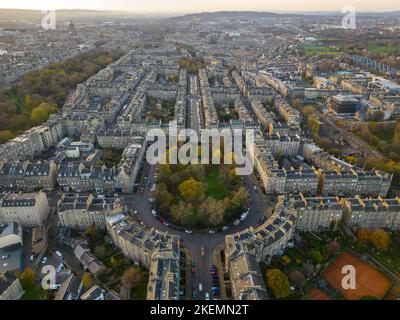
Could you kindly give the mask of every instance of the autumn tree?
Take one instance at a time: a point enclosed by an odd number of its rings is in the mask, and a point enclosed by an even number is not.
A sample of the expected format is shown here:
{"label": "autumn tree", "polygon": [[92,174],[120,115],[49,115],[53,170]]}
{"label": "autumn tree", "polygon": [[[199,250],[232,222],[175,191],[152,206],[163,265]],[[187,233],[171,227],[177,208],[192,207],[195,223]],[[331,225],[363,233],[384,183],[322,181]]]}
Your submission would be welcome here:
{"label": "autumn tree", "polygon": [[88,272],[84,272],[83,276],[82,277],[82,283],[84,288],[87,289],[91,287],[93,283],[93,280],[91,274]]}
{"label": "autumn tree", "polygon": [[4,143],[8,141],[9,140],[13,139],[15,136],[16,135],[9,130],[3,130],[1,131],[0,132],[0,143]]}
{"label": "autumn tree", "polygon": [[198,181],[194,179],[189,179],[180,184],[178,188],[181,197],[185,200],[192,202],[197,202],[204,196],[205,192],[205,190],[204,183]]}
{"label": "autumn tree", "polygon": [[357,233],[357,237],[358,241],[365,243],[369,241],[370,239],[370,231],[368,229],[364,228],[360,228]]}
{"label": "autumn tree", "polygon": [[276,299],[282,299],[288,297],[290,292],[290,283],[287,277],[281,270],[277,269],[271,269],[269,270],[268,270],[266,275],[268,288],[270,289]]}
{"label": "autumn tree", "polygon": [[370,240],[373,246],[378,249],[382,249],[384,250],[388,248],[390,244],[390,238],[388,233],[381,229],[375,229],[377,230],[373,230],[370,235]]}
{"label": "autumn tree", "polygon": [[309,116],[307,124],[308,124],[308,127],[313,134],[316,135],[318,134],[320,127],[320,122],[318,116],[317,116],[314,114],[313,114]]}
{"label": "autumn tree", "polygon": [[34,285],[35,283],[36,277],[36,273],[30,268],[26,268],[25,270],[21,272],[19,276],[19,280],[21,284],[24,289]]}
{"label": "autumn tree", "polygon": [[143,279],[140,269],[137,267],[131,267],[126,270],[125,271],[121,279],[121,282],[124,287],[131,289],[137,288],[141,283]]}

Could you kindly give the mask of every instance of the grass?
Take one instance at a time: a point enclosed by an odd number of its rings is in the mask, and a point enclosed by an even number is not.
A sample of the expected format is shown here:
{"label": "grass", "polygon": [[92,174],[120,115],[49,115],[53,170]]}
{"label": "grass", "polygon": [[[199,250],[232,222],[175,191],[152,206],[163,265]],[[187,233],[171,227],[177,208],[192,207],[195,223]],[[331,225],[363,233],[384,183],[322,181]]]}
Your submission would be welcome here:
{"label": "grass", "polygon": [[302,47],[304,50],[307,56],[316,56],[327,55],[338,56],[340,53],[340,51],[337,51],[329,46],[311,46],[307,45]]}
{"label": "grass", "polygon": [[147,272],[142,272],[143,280],[141,284],[136,288],[134,289],[132,293],[134,297],[138,300],[146,300],[147,298],[147,290],[148,282],[147,280],[149,276]]}
{"label": "grass", "polygon": [[45,300],[46,296],[46,293],[44,289],[40,286],[33,286],[26,289],[25,288],[25,293],[22,298],[22,300]]}
{"label": "grass", "polygon": [[396,52],[394,51],[400,50],[400,45],[390,46],[373,45],[369,45],[365,48],[371,53],[380,54],[389,53]]}
{"label": "grass", "polygon": [[206,184],[207,186],[206,191],[206,195],[214,198],[217,200],[222,200],[226,197],[229,196],[229,192],[221,182],[219,178],[219,173],[220,175],[219,168],[216,166],[212,166],[208,175],[206,179]]}

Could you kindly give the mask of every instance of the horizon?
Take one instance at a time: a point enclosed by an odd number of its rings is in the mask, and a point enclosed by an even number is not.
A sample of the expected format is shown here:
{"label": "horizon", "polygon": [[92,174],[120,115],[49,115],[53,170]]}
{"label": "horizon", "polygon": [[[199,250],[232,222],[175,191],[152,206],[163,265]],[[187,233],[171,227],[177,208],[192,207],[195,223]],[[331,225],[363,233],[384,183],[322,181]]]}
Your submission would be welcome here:
{"label": "horizon", "polygon": [[257,0],[220,0],[216,2],[211,0],[204,0],[200,1],[192,0],[170,0],[167,5],[164,0],[153,0],[150,5],[146,0],[125,1],[127,0],[116,0],[111,4],[104,0],[97,1],[93,0],[87,0],[83,6],[81,1],[75,0],[66,1],[62,0],[47,0],[39,2],[31,0],[5,0],[0,9],[23,10],[80,10],[121,12],[141,14],[180,14],[209,13],[225,11],[236,12],[246,11],[255,12],[296,13],[335,12],[340,12],[343,6],[352,5],[358,12],[386,12],[399,11],[400,7],[397,1],[391,0],[383,0],[378,3],[368,0],[354,0],[350,3],[346,0],[338,0],[327,3],[323,3],[313,0],[300,1],[292,0],[273,1]]}

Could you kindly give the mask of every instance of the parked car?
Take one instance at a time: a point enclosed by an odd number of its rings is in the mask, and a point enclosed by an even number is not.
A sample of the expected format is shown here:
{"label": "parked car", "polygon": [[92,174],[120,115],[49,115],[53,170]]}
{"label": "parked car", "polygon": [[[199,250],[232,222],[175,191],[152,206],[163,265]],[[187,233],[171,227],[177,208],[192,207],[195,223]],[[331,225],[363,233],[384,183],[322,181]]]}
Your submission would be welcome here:
{"label": "parked car", "polygon": [[237,219],[232,223],[236,226],[240,224],[240,220],[238,219]]}
{"label": "parked car", "polygon": [[58,251],[55,251],[55,255],[56,254],[58,258],[63,259],[63,255],[60,251],[56,250]]}
{"label": "parked car", "polygon": [[205,300],[210,300],[210,298],[209,293],[205,293]]}
{"label": "parked car", "polygon": [[194,233],[193,232],[192,230],[185,230],[185,233],[190,234]]}
{"label": "parked car", "polygon": [[42,264],[45,264],[47,262],[48,258],[47,257],[43,257],[42,262]]}

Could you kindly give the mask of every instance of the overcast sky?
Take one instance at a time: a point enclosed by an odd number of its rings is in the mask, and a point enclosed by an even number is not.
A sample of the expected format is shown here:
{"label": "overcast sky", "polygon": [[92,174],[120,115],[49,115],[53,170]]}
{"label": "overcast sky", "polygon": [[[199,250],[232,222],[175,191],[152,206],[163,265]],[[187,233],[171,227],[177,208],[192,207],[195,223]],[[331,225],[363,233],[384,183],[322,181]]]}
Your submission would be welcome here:
{"label": "overcast sky", "polygon": [[240,10],[263,11],[341,11],[342,6],[351,5],[360,11],[387,11],[400,10],[400,5],[399,0],[293,0],[110,0],[5,0],[0,0],[0,8],[9,8],[32,9],[44,10],[57,9],[85,9],[108,10],[122,10],[140,13],[149,13],[153,12],[158,13],[219,11],[222,10]]}

